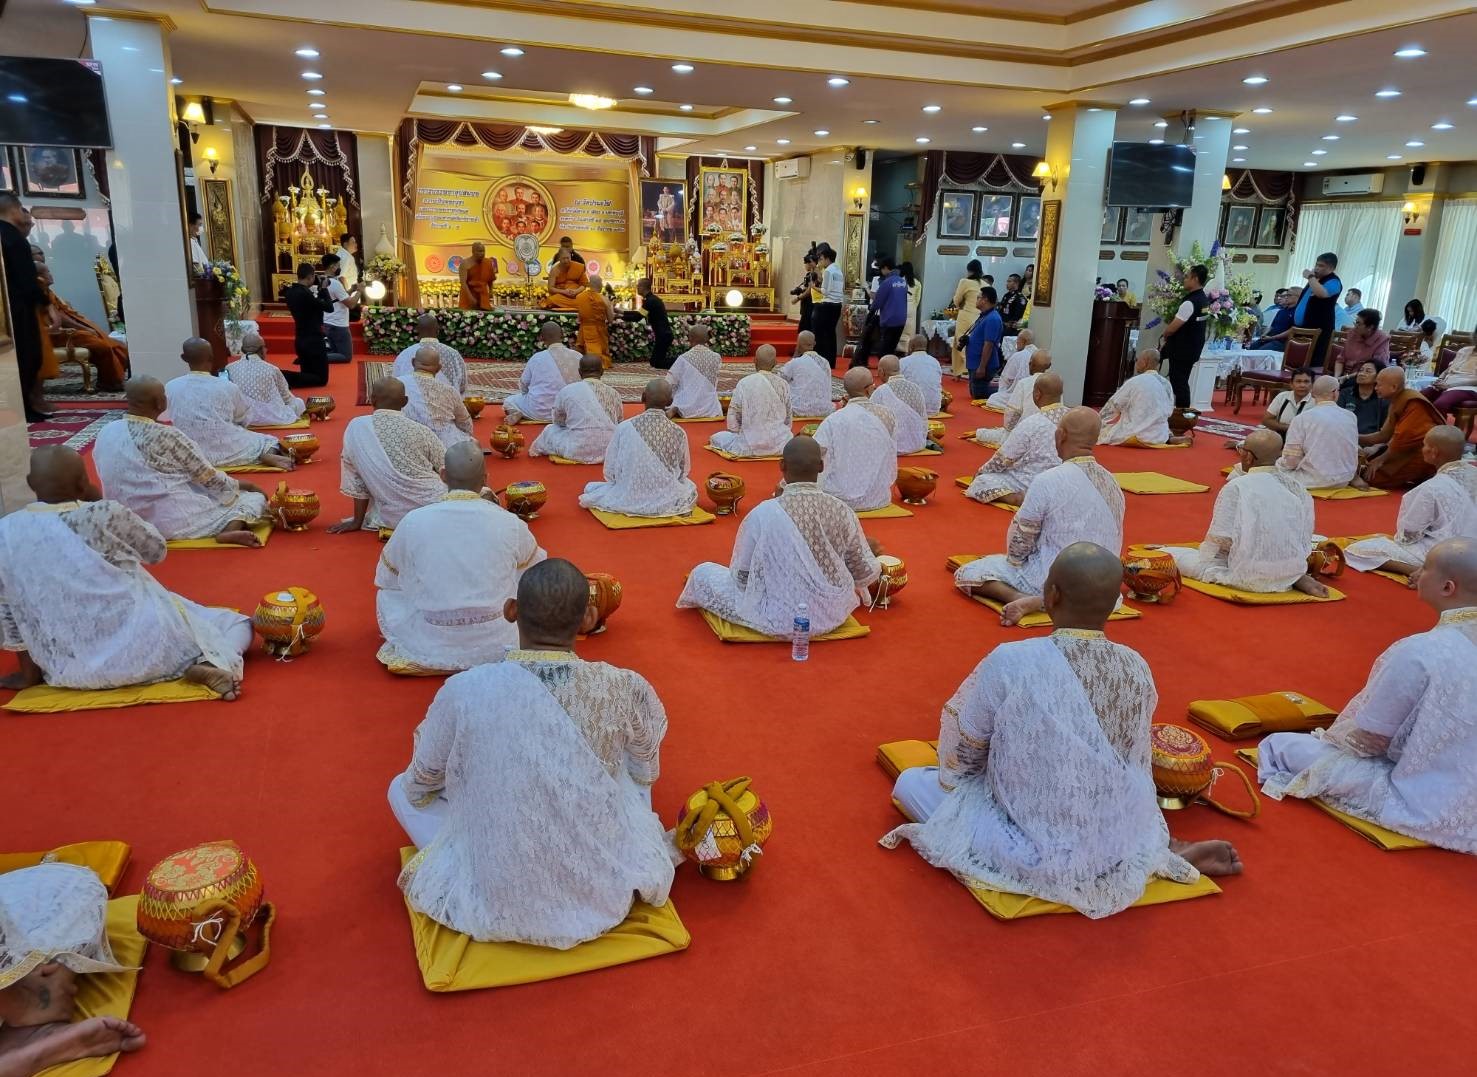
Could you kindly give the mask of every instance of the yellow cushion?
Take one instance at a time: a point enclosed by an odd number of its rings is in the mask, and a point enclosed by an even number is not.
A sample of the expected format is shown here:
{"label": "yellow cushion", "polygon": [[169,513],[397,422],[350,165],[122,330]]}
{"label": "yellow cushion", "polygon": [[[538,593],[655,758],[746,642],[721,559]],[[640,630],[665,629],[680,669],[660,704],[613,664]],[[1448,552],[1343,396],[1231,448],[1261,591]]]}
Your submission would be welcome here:
{"label": "yellow cushion", "polygon": [[[77,978],[78,992],[74,1002],[73,1022],[104,1016],[126,1019],[130,1012],[140,973],[136,970],[123,972],[86,974]],[[138,895],[109,900],[107,911],[106,930],[115,959],[122,965],[142,966],[148,943],[138,932],[136,926]],[[115,1053],[103,1057],[82,1059],[42,1070],[37,1077],[99,1077],[112,1071],[119,1055]]]}
{"label": "yellow cushion", "polygon": [[[1024,615],[1015,627],[1025,628],[1050,627],[1053,623],[1049,615],[1042,610]],[[952,574],[964,565],[980,559],[981,555],[965,554],[949,556],[946,560],[946,566]],[[1127,605],[1122,603],[1108,616],[1110,621],[1141,618],[1141,612]],[[999,613],[1003,611],[1003,604],[979,595],[969,595],[973,600]]]}
{"label": "yellow cushion", "polygon": [[722,414],[704,417],[678,417],[671,420],[678,423],[699,423],[720,422],[725,421],[726,416]]}
{"label": "yellow cushion", "polygon": [[1334,488],[1309,488],[1308,493],[1314,498],[1328,500],[1345,500],[1388,496],[1389,491],[1378,489],[1358,489],[1351,487],[1345,486]]}
{"label": "yellow cushion", "polygon": [[1189,443],[1180,443],[1176,444],[1166,443],[1151,443],[1142,441],[1135,437],[1130,437],[1127,441],[1120,443],[1118,447],[1132,447],[1150,449],[1185,449],[1191,447]]}
{"label": "yellow cushion", "polygon": [[44,861],[65,863],[88,867],[96,873],[110,893],[117,884],[131,858],[131,848],[126,842],[105,840],[84,842],[61,846],[46,852],[24,853],[0,853],[0,874],[36,865]]}
{"label": "yellow cushion", "polygon": [[856,515],[860,519],[878,519],[911,517],[915,514],[910,510],[899,505],[889,504],[881,508],[871,510],[857,511]]}
{"label": "yellow cushion", "polygon": [[978,400],[974,400],[970,403],[976,407],[1002,415],[1006,413],[1006,408],[992,404],[987,401]]}
{"label": "yellow cushion", "polygon": [[1219,584],[1208,583],[1183,576],[1181,581],[1185,587],[1234,604],[1249,605],[1280,605],[1342,601],[1346,597],[1343,592],[1327,585],[1328,595],[1322,598],[1293,590],[1278,592],[1255,592],[1242,590]]}
{"label": "yellow cushion", "polygon": [[[440,924],[407,905],[416,957],[425,987],[434,993],[500,987],[543,981],[678,952],[687,948],[692,940],[670,900],[660,908],[637,901],[626,919],[604,935],[564,951],[509,941],[479,943]],[[415,855],[415,848],[403,848],[400,853],[402,866]]]}
{"label": "yellow cushion", "polygon": [[876,755],[877,761],[884,771],[894,780],[905,770],[912,768],[937,765],[937,741],[904,740],[881,744],[878,748]]}
{"label": "yellow cushion", "polygon": [[701,446],[706,450],[715,454],[726,460],[742,462],[757,461],[777,461],[781,459],[781,455],[739,456],[709,444]]}
{"label": "yellow cushion", "polygon": [[1226,739],[1243,739],[1273,732],[1307,732],[1327,726],[1337,715],[1337,711],[1311,698],[1290,692],[1274,692],[1232,699],[1191,701],[1188,708],[1190,720]]}
{"label": "yellow cushion", "polygon": [[633,516],[594,509],[588,510],[608,529],[629,529],[706,524],[713,523],[717,517],[699,507],[695,506],[687,516],[643,517]]}
{"label": "yellow cushion", "polygon": [[[1020,506],[996,501],[989,502],[979,502],[987,506],[1014,513],[1019,511]],[[962,476],[955,479],[955,483],[961,490],[967,492],[968,487],[972,484],[974,476]]]}
{"label": "yellow cushion", "polygon": [[82,690],[40,685],[20,691],[3,706],[7,710],[23,713],[51,713],[118,708],[147,704],[193,702],[220,699],[219,694],[204,685],[178,679],[170,681],[102,690]]}
{"label": "yellow cushion", "polygon": [[1119,487],[1125,491],[1140,494],[1174,494],[1201,493],[1209,491],[1209,486],[1154,472],[1114,472],[1113,476]]}
{"label": "yellow cushion", "polygon": [[[790,643],[789,637],[768,636],[748,627],[728,621],[711,611],[705,609],[699,610],[704,620],[721,641],[728,643]],[[811,636],[811,642],[834,641],[858,638],[868,635],[871,629],[848,615],[848,619],[833,631]]]}
{"label": "yellow cushion", "polygon": [[297,430],[310,428],[310,419],[304,416],[291,423],[281,424],[253,425],[248,428],[254,431]]}
{"label": "yellow cushion", "polygon": [[397,657],[387,660],[382,654],[377,653],[376,658],[390,673],[402,676],[425,677],[448,677],[459,671],[451,671],[439,669],[431,669]]}
{"label": "yellow cushion", "polygon": [[287,469],[258,464],[224,466],[219,469],[229,474],[246,473],[285,472]]}
{"label": "yellow cushion", "polygon": [[[213,537],[192,539],[175,539],[167,542],[167,548],[171,550],[194,549],[210,550],[253,549],[258,548],[226,543],[220,543]],[[269,519],[253,523],[250,529],[264,546],[267,543],[274,527]]]}
{"label": "yellow cushion", "polygon": [[898,455],[902,457],[916,457],[941,455],[944,451],[940,448],[927,448],[908,453]]}
{"label": "yellow cushion", "polygon": [[567,458],[554,454],[550,454],[548,458],[552,463],[560,465],[594,466],[596,465],[587,465],[583,462]]}

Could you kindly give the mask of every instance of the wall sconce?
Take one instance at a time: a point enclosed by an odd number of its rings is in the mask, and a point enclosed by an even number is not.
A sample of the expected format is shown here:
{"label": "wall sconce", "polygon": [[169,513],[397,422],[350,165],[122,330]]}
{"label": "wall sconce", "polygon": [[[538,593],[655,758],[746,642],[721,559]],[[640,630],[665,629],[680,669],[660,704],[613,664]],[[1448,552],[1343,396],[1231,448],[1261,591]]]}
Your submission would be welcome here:
{"label": "wall sconce", "polygon": [[858,212],[862,211],[867,194],[867,189],[863,186],[858,186],[852,191],[854,209]]}
{"label": "wall sconce", "polygon": [[1227,191],[1231,190],[1233,186],[1228,173],[1223,174],[1221,188],[1223,191]]}
{"label": "wall sconce", "polygon": [[1033,177],[1042,181],[1043,188],[1048,182],[1054,192],[1058,183],[1058,179],[1052,166],[1043,160],[1038,163],[1032,173]]}
{"label": "wall sconce", "polygon": [[186,104],[181,116],[182,121],[189,127],[192,143],[197,143],[199,139],[198,127],[203,125],[207,122],[202,104],[198,101],[191,101]]}
{"label": "wall sconce", "polygon": [[211,174],[215,175],[219,164],[218,153],[214,147],[207,147],[204,152],[204,156],[209,167]]}
{"label": "wall sconce", "polygon": [[1419,221],[1421,214],[1417,206],[1412,201],[1406,201],[1402,207],[1402,212],[1405,225],[1409,228]]}

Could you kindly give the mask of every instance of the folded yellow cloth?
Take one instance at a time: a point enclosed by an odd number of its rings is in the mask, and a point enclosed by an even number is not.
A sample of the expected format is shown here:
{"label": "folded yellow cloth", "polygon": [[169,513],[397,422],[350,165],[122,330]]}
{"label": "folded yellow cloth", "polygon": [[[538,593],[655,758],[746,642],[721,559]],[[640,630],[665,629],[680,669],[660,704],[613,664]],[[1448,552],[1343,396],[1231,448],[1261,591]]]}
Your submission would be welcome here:
{"label": "folded yellow cloth", "polygon": [[925,448],[910,453],[900,454],[900,456],[905,457],[934,456],[943,454],[942,448]]}
{"label": "folded yellow cloth", "polygon": [[912,511],[899,505],[890,504],[881,508],[869,510],[857,511],[856,514],[859,519],[878,519],[910,517],[914,515]]}
{"label": "folded yellow cloth", "polygon": [[695,506],[687,516],[639,517],[593,509],[587,510],[607,528],[616,530],[706,524],[714,522],[717,517],[700,507]]}
{"label": "folded yellow cloth", "polygon": [[247,473],[284,472],[288,469],[279,468],[260,464],[224,466],[220,470],[230,474]]}
{"label": "folded yellow cloth", "polygon": [[[1027,614],[1017,623],[1016,627],[1023,628],[1050,627],[1053,623],[1049,615],[1042,611]],[[979,559],[982,555],[965,554],[949,556],[946,560],[946,566],[952,574],[964,565]],[[1121,603],[1107,618],[1111,621],[1141,618],[1141,613],[1125,604]],[[999,613],[1003,611],[1003,604],[979,595],[969,595],[973,600]]]}
{"label": "folded yellow cloth", "polygon": [[937,765],[937,741],[903,740],[881,744],[877,749],[876,758],[883,770],[894,780],[905,770],[917,767]]}
{"label": "folded yellow cloth", "polygon": [[701,447],[727,460],[741,462],[766,461],[777,461],[781,459],[781,455],[739,456],[708,444]]}
{"label": "folded yellow cloth", "polygon": [[[987,506],[1013,513],[1019,511],[1020,506],[996,501],[980,502]],[[965,492],[972,483],[974,476],[961,476],[955,479],[955,485]]]}
{"label": "folded yellow cloth", "polygon": [[1327,500],[1345,500],[1388,496],[1389,491],[1381,489],[1360,489],[1346,486],[1334,488],[1310,488],[1308,492],[1312,498]]}
{"label": "folded yellow cloth", "polygon": [[[553,979],[682,951],[690,945],[691,938],[670,899],[663,907],[653,907],[637,900],[627,918],[604,935],[564,951],[515,942],[474,942],[464,934],[453,931],[407,905],[416,957],[426,989],[437,993],[509,986]],[[402,867],[416,853],[414,848],[403,848],[400,853]]]}
{"label": "folded yellow cloth", "polygon": [[792,415],[792,423],[799,422],[812,422],[823,421],[829,415]]}
{"label": "folded yellow cloth", "polygon": [[515,425],[550,425],[553,420],[547,420],[524,417]]}
{"label": "folded yellow cloth", "polygon": [[0,874],[11,871],[34,866],[43,862],[58,862],[88,867],[96,873],[111,894],[131,858],[131,848],[126,842],[105,840],[82,842],[61,846],[46,852],[24,853],[0,853]]}
{"label": "folded yellow cloth", "polygon": [[[1342,811],[1317,798],[1311,798],[1309,802],[1382,849],[1389,851],[1399,851],[1430,847],[1428,843],[1387,829],[1377,824]],[[1255,767],[1259,767],[1259,748],[1251,747],[1236,750],[1235,755]]]}
{"label": "folded yellow cloth", "polygon": [[305,416],[290,423],[282,424],[253,425],[248,428],[254,431],[265,432],[280,430],[296,430],[309,428],[311,424],[309,419]]}
{"label": "folded yellow cloth", "polygon": [[[210,550],[253,549],[258,548],[227,543],[220,543],[213,537],[192,539],[175,539],[167,542],[167,548],[171,550]],[[270,520],[263,520],[252,524],[250,529],[264,546],[267,543],[273,530],[273,526]]]}
{"label": "folded yellow cloth", "polygon": [[377,653],[376,658],[391,674],[414,677],[448,677],[454,675],[455,671],[427,668],[415,663],[398,658],[387,660],[381,655]]}
{"label": "folded yellow cloth", "polygon": [[1209,486],[1155,472],[1114,472],[1113,477],[1123,491],[1139,494],[1174,494],[1201,493],[1209,491]]}
{"label": "folded yellow cloth", "polygon": [[220,699],[219,695],[206,686],[179,679],[172,681],[102,690],[71,689],[42,685],[22,690],[4,705],[5,710],[22,713],[50,713],[119,708],[147,704],[193,702]]}
{"label": "folded yellow cloth", "polygon": [[585,462],[575,460],[563,457],[556,454],[550,454],[548,458],[552,463],[559,465],[596,466],[599,462],[593,464],[585,464]]}
{"label": "folded yellow cloth", "polygon": [[[87,974],[77,978],[78,991],[73,1006],[73,1023],[95,1017],[128,1018],[141,972],[136,967],[133,971]],[[142,966],[148,943],[138,932],[136,926],[138,895],[109,900],[107,911],[106,928],[110,946],[118,963],[130,966]],[[99,1077],[112,1071],[119,1055],[115,1053],[101,1057],[83,1059],[44,1069],[38,1077]]]}
{"label": "folded yellow cloth", "polygon": [[[700,612],[704,620],[721,641],[728,643],[789,643],[789,637],[778,637],[768,636],[748,627],[731,622],[704,608]],[[835,641],[859,638],[869,634],[871,629],[849,616],[839,627],[829,632],[811,636],[811,642]]]}
{"label": "folded yellow cloth", "polygon": [[678,423],[697,423],[720,422],[725,421],[726,416],[720,414],[715,416],[699,417],[678,417],[672,420]]}
{"label": "folded yellow cloth", "polygon": [[1219,584],[1208,583],[1183,576],[1181,581],[1185,587],[1234,604],[1247,605],[1283,605],[1342,601],[1346,597],[1344,593],[1327,584],[1328,596],[1322,598],[1297,591],[1271,592],[1255,592],[1242,590]]}
{"label": "folded yellow cloth", "polygon": [[1226,739],[1238,740],[1274,732],[1308,732],[1329,725],[1337,715],[1337,711],[1311,698],[1290,692],[1274,692],[1231,699],[1191,701],[1188,709],[1189,719]]}
{"label": "folded yellow cloth", "polygon": [[930,419],[939,420],[946,419],[952,417],[952,413],[945,411],[940,411],[929,416]]}
{"label": "folded yellow cloth", "polygon": [[1116,447],[1130,447],[1150,449],[1185,449],[1191,447],[1188,443],[1173,444],[1169,443],[1151,443],[1142,441],[1135,437],[1131,437]]}
{"label": "folded yellow cloth", "polygon": [[1006,414],[1005,408],[992,404],[984,400],[972,400],[971,404],[976,407],[998,414]]}

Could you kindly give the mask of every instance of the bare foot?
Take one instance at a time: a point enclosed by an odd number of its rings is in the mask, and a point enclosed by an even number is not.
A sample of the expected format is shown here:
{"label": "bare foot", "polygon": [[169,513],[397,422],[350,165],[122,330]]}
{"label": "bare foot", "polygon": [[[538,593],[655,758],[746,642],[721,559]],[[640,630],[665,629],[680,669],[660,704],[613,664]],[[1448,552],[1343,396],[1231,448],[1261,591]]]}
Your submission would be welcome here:
{"label": "bare foot", "polygon": [[1353,489],[1362,490],[1367,490],[1371,488],[1369,484],[1361,477],[1356,477],[1347,484]]}
{"label": "bare foot", "polygon": [[1193,435],[1186,436],[1171,437],[1167,443],[1171,445],[1193,445]]}
{"label": "bare foot", "polygon": [[241,684],[227,671],[206,663],[199,663],[189,668],[182,677],[189,682],[203,685],[218,693],[224,701],[235,701],[239,696]]}
{"label": "bare foot", "polygon": [[362,529],[361,524],[351,517],[330,525],[327,529],[328,533],[333,534],[352,532],[357,531]]}
{"label": "bare foot", "polygon": [[85,1058],[102,1057],[119,1052],[130,1053],[138,1050],[146,1044],[146,1036],[140,1027],[126,1020],[107,1016],[90,1018],[76,1023],[57,1024],[38,1045],[45,1054],[43,1066],[47,1067]]}
{"label": "bare foot", "polygon": [[1041,611],[1044,607],[1043,599],[1038,596],[1024,596],[1004,605],[1001,611],[1001,625],[1006,626],[1014,626],[1027,614]]}
{"label": "bare foot", "polygon": [[1239,449],[1241,442],[1235,439],[1227,439],[1223,444],[1223,448],[1234,450]]}
{"label": "bare foot", "polygon": [[1309,575],[1305,574],[1292,585],[1294,590],[1320,598],[1327,598],[1329,593],[1326,586]]}
{"label": "bare foot", "polygon": [[1016,493],[1009,493],[993,499],[996,503],[1018,507],[1022,505],[1024,498],[1022,494]]}
{"label": "bare foot", "polygon": [[263,545],[258,537],[241,522],[237,521],[227,525],[226,529],[218,533],[214,538],[218,543],[238,545],[248,547],[259,547]]}
{"label": "bare foot", "polygon": [[22,663],[21,668],[16,672],[0,679],[0,689],[19,691],[41,684],[45,678],[41,670],[32,663]]}
{"label": "bare foot", "polygon": [[1197,842],[1184,842],[1171,839],[1170,849],[1185,859],[1202,874],[1208,876],[1228,876],[1242,873],[1243,865],[1234,847],[1228,842],[1221,840],[1212,840]]}
{"label": "bare foot", "polygon": [[265,465],[283,470],[294,470],[297,465],[293,455],[270,452],[262,454],[261,463]]}

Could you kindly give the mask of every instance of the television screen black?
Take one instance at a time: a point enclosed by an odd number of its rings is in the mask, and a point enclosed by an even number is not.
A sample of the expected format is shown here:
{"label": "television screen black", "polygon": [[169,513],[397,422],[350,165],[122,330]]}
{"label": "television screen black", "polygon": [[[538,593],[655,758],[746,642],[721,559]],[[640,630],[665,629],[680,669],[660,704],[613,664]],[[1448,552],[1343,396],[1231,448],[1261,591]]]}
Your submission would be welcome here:
{"label": "television screen black", "polygon": [[1179,145],[1154,145],[1130,142],[1114,142],[1112,149],[1108,180],[1107,205],[1111,207],[1184,208],[1191,205],[1195,167],[1195,153],[1192,148]]}
{"label": "television screen black", "polygon": [[93,60],[22,57],[0,57],[0,144],[109,149],[113,146],[104,94],[101,66]]}

